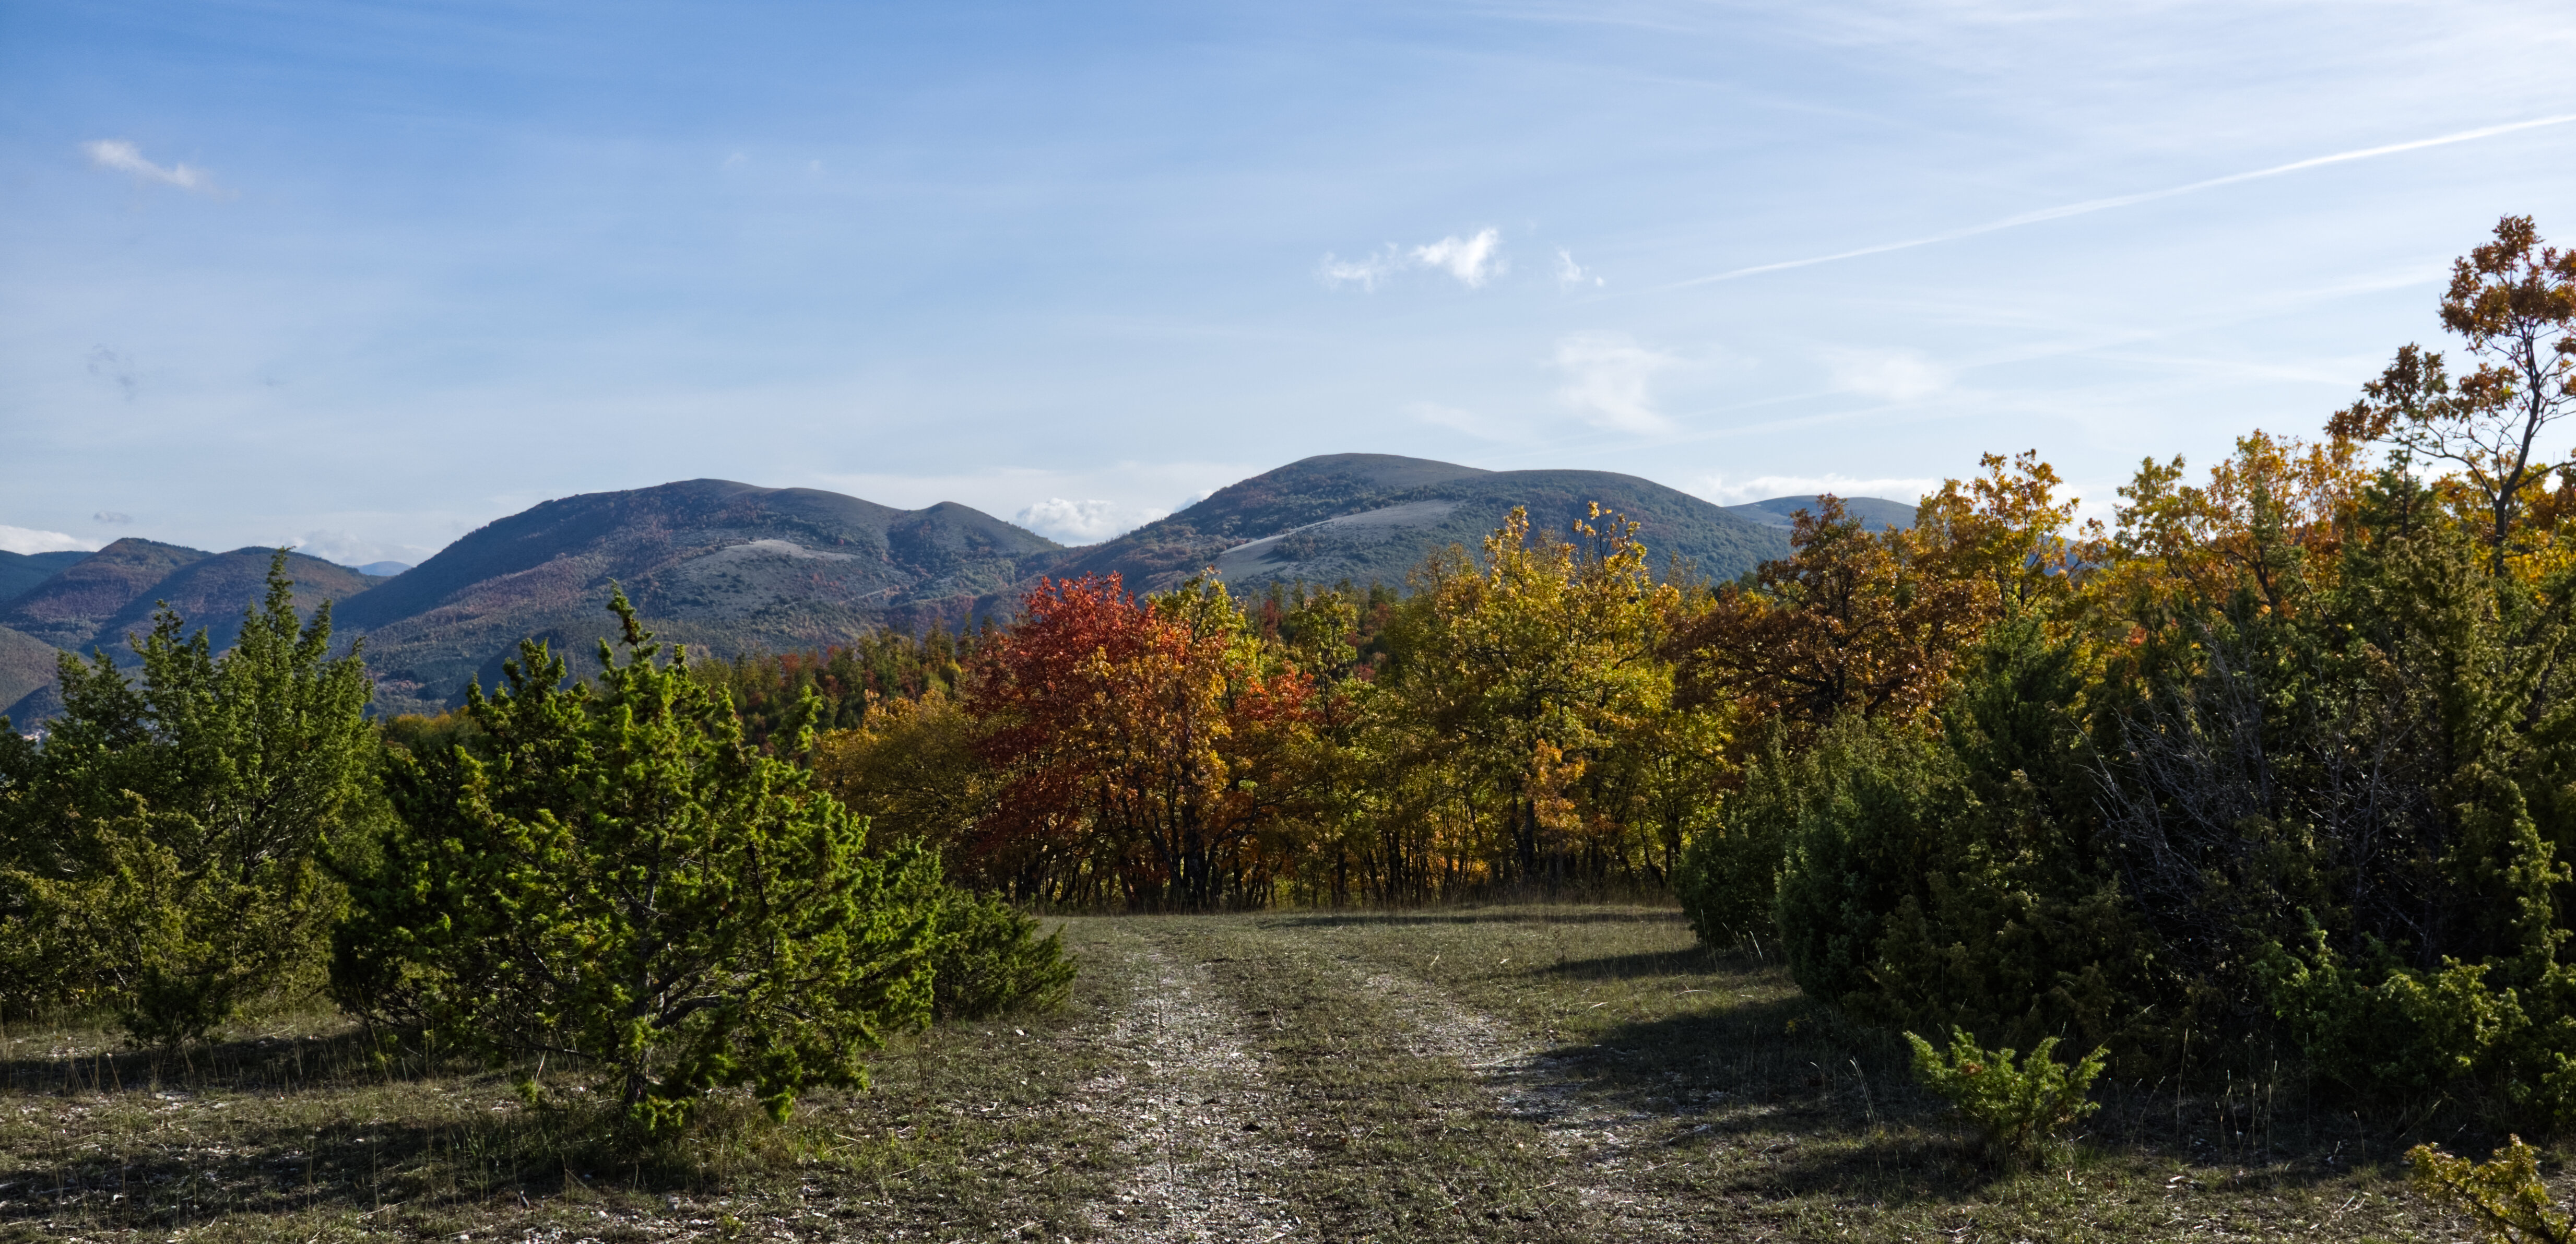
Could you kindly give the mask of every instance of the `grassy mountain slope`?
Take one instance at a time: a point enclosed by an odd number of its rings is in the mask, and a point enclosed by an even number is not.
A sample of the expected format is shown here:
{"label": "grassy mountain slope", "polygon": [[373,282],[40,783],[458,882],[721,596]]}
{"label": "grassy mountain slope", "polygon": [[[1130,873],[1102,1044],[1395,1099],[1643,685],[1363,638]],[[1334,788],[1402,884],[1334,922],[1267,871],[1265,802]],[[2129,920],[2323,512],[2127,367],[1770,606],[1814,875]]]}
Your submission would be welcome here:
{"label": "grassy mountain slope", "polygon": [[1729,578],[1787,550],[1785,530],[1753,523],[1708,502],[1637,477],[1597,471],[1551,470],[1492,472],[1435,462],[1379,455],[1314,457],[1231,486],[1176,515],[1065,559],[1057,574],[1118,571],[1138,590],[1160,589],[1212,565],[1238,592],[1276,581],[1401,583],[1424,556],[1454,543],[1472,549],[1517,506],[1527,506],[1534,530],[1560,535],[1595,502],[1635,519],[1659,569],[1678,556],[1707,578]]}
{"label": "grassy mountain slope", "polygon": [[92,554],[87,551],[74,551],[24,554],[0,549],[0,602],[6,602],[28,591]]}
{"label": "grassy mountain slope", "polygon": [[1489,476],[1491,472],[1434,461],[1376,454],[1344,454],[1310,457],[1223,488],[1182,511],[1099,545],[1078,549],[1050,571],[1060,576],[1118,572],[1132,588],[1165,587],[1209,566],[1217,554],[1230,547],[1306,525],[1383,507],[1388,499],[1416,488]]}
{"label": "grassy mountain slope", "polygon": [[53,686],[57,662],[64,651],[12,629],[0,626],[0,706],[12,706],[23,698]]}
{"label": "grassy mountain slope", "polygon": [[452,702],[470,678],[492,682],[521,637],[544,637],[583,667],[613,623],[605,607],[612,581],[622,584],[661,638],[722,654],[754,648],[800,648],[850,640],[884,622],[904,626],[963,621],[982,599],[1002,593],[1062,553],[1061,545],[953,502],[909,512],[819,490],[763,488],[722,480],[694,480],[629,491],[581,495],[548,502],[489,524],[357,599],[336,615],[344,626],[365,632],[381,711],[418,711]]}
{"label": "grassy mountain slope", "polygon": [[[202,627],[218,652],[237,640],[244,611],[265,597],[265,575],[274,550],[254,547],[213,555],[140,541],[122,541],[96,556],[117,552],[114,577],[86,576],[88,582],[64,582],[70,571],[11,607],[53,611],[61,634],[87,630],[65,649],[103,649],[121,666],[140,663],[126,638],[150,630],[151,616],[164,600],[181,613],[191,632]],[[0,630],[0,708],[22,727],[54,716],[61,707],[54,688],[54,646],[17,628]],[[380,580],[316,558],[289,553],[287,569],[296,582],[297,610],[307,619],[322,600],[348,600]],[[126,598],[118,608],[93,623],[72,613],[122,595]],[[135,591],[131,583],[160,562],[178,561],[176,568]],[[141,550],[121,548],[129,544],[150,545]]]}
{"label": "grassy mountain slope", "polygon": [[177,569],[208,557],[206,552],[135,538],[121,539],[83,559],[0,607],[0,624],[57,647],[82,651],[101,637],[106,623],[140,598],[148,604],[152,589]]}
{"label": "grassy mountain slope", "polygon": [[[1820,496],[1801,495],[1775,498],[1725,508],[1727,512],[1757,524],[1787,531],[1794,526],[1794,514],[1801,510],[1816,510]],[[1914,525],[1916,509],[1914,505],[1878,498],[1850,497],[1841,499],[1847,513],[1877,528],[1904,528]]]}
{"label": "grassy mountain slope", "polygon": [[[163,601],[182,615],[190,632],[203,627],[217,651],[231,647],[239,635],[244,611],[265,599],[267,572],[274,550],[251,547],[205,557],[179,568],[128,603],[99,627],[93,641],[121,663],[130,664],[138,660],[125,639],[150,629],[152,615]],[[289,552],[286,571],[294,582],[297,613],[308,620],[320,601],[346,602],[382,580],[321,559]]]}

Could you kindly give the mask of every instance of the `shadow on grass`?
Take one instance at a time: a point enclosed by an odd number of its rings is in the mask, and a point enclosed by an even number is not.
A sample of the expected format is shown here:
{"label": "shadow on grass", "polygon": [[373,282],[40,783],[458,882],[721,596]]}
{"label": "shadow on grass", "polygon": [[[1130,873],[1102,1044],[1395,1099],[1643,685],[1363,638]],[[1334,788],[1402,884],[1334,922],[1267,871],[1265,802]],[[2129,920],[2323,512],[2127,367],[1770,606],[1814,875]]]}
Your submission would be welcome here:
{"label": "shadow on grass", "polygon": [[0,1171],[0,1224],[73,1221],[116,1230],[180,1227],[308,1212],[375,1211],[403,1204],[423,1211],[499,1205],[528,1206],[560,1197],[604,1192],[699,1193],[727,1184],[730,1178],[687,1149],[621,1147],[601,1118],[586,1114],[531,1113],[439,1123],[344,1119],[320,1126],[257,1126],[227,1134],[217,1143],[173,1134],[127,1132],[67,1153],[60,1162],[20,1162]]}
{"label": "shadow on grass", "polygon": [[153,1143],[136,1135],[117,1136],[54,1163],[21,1163],[0,1172],[0,1224],[73,1219],[112,1230],[201,1225],[222,1219],[321,1210],[371,1210],[400,1202],[427,1207],[558,1194],[580,1179],[578,1150],[564,1144],[561,1129],[532,1121],[510,1120],[441,1126],[391,1122],[342,1122],[316,1128],[284,1126],[237,1133],[222,1144]]}
{"label": "shadow on grass", "polygon": [[[1607,1029],[1590,1045],[1562,1046],[1541,1055],[1556,1073],[1642,1114],[1668,1116],[1674,1149],[1724,1144],[1764,1159],[1738,1182],[1737,1191],[1767,1195],[1858,1197],[1891,1205],[1937,1204],[1985,1196],[2006,1174],[1974,1157],[1966,1125],[1948,1104],[1917,1086],[1906,1049],[1892,1032],[1860,1025],[1802,995],[1757,1002],[1739,1001]],[[2222,1093],[2105,1084],[2094,1095],[2105,1107],[2084,1126],[2098,1155],[2255,1169],[2255,1178],[2284,1188],[2320,1185],[2342,1179],[2355,1160],[2393,1161],[2411,1139],[2371,1131],[2350,1115],[2283,1104],[2257,1118]],[[1651,972],[1658,956],[1624,956],[1591,965]]]}
{"label": "shadow on grass", "polygon": [[1540,974],[1573,979],[1624,980],[1669,976],[1704,976],[1725,968],[1741,969],[1753,966],[1748,955],[1743,963],[1733,962],[1733,953],[1693,947],[1679,950],[1640,952],[1567,961],[1535,969]]}
{"label": "shadow on grass", "polygon": [[39,1058],[0,1058],[0,1088],[22,1092],[138,1092],[159,1089],[238,1091],[268,1094],[344,1088],[353,1083],[382,1083],[452,1070],[446,1058],[424,1058],[416,1051],[383,1046],[376,1035],[355,1027],[319,1036],[259,1036],[195,1045],[178,1050],[118,1049]]}
{"label": "shadow on grass", "polygon": [[1533,910],[1515,907],[1490,909],[1461,909],[1442,911],[1391,911],[1320,913],[1264,917],[1261,922],[1264,926],[1282,928],[1315,928],[1424,925],[1469,925],[1483,923],[1551,925],[1628,924],[1682,924],[1686,920],[1679,911],[1640,910],[1630,911]]}

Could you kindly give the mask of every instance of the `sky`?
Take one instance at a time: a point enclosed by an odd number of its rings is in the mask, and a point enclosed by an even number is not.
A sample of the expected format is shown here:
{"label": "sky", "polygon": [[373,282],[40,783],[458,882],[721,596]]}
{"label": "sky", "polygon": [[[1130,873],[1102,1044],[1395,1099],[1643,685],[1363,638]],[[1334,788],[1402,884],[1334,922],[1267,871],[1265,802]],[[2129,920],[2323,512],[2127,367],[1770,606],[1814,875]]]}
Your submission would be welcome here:
{"label": "sky", "polygon": [[905,508],[957,500],[1073,544],[1105,539],[1244,477],[1312,454],[1381,451],[1504,469],[1565,467],[1633,473],[1724,504],[1818,490],[1909,499],[1993,453],[2038,449],[2102,517],[2142,457],[2211,463],[2247,430],[2310,435],[2407,341],[2436,342],[2446,268],[2512,213],[2576,243],[2576,6],[2533,2],[1436,2],[877,4],[0,2],[0,549],[90,548],[128,534],[211,549],[288,544],[343,562],[416,561],[482,524],[553,497],[701,477],[834,490]]}

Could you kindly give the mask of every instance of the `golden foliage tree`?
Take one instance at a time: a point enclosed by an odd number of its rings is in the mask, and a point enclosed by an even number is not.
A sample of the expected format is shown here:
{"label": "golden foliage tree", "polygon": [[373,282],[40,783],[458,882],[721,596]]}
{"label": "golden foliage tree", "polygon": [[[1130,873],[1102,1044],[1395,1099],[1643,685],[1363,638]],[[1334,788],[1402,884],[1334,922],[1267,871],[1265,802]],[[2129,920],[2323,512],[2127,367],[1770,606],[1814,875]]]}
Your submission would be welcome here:
{"label": "golden foliage tree", "polygon": [[2440,317],[2477,365],[2469,374],[2453,379],[2442,355],[2407,344],[2359,401],[2333,416],[2328,431],[2338,439],[2388,442],[2412,457],[2456,469],[2446,482],[2464,507],[2482,510],[2491,573],[2502,574],[2515,549],[2516,519],[2545,496],[2554,472],[2566,491],[2565,466],[2550,468],[2540,438],[2549,426],[2576,410],[2576,253],[2543,246],[2531,216],[2508,216],[2498,222],[2493,241],[2456,261]]}

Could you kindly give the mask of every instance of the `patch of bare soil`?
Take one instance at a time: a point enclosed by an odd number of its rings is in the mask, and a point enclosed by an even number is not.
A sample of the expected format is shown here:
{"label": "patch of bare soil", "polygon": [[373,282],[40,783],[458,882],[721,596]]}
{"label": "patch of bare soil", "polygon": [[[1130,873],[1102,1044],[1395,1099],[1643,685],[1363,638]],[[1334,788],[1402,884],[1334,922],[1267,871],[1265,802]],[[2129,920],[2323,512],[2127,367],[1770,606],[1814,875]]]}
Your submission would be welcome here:
{"label": "patch of bare soil", "polygon": [[1123,1070],[1107,1072],[1083,1087],[1080,1106],[1088,1118],[1119,1133],[1113,1147],[1132,1165],[1113,1199],[1090,1208],[1092,1223],[1108,1240],[1137,1242],[1198,1241],[1257,1244],[1295,1234],[1302,1223],[1276,1193],[1276,1172],[1311,1160],[1303,1149],[1272,1138],[1274,1103],[1264,1059],[1244,1038],[1240,1017],[1217,989],[1204,966],[1175,958],[1142,937],[1131,940],[1139,984],[1132,1002],[1100,1042],[1122,1055]]}

